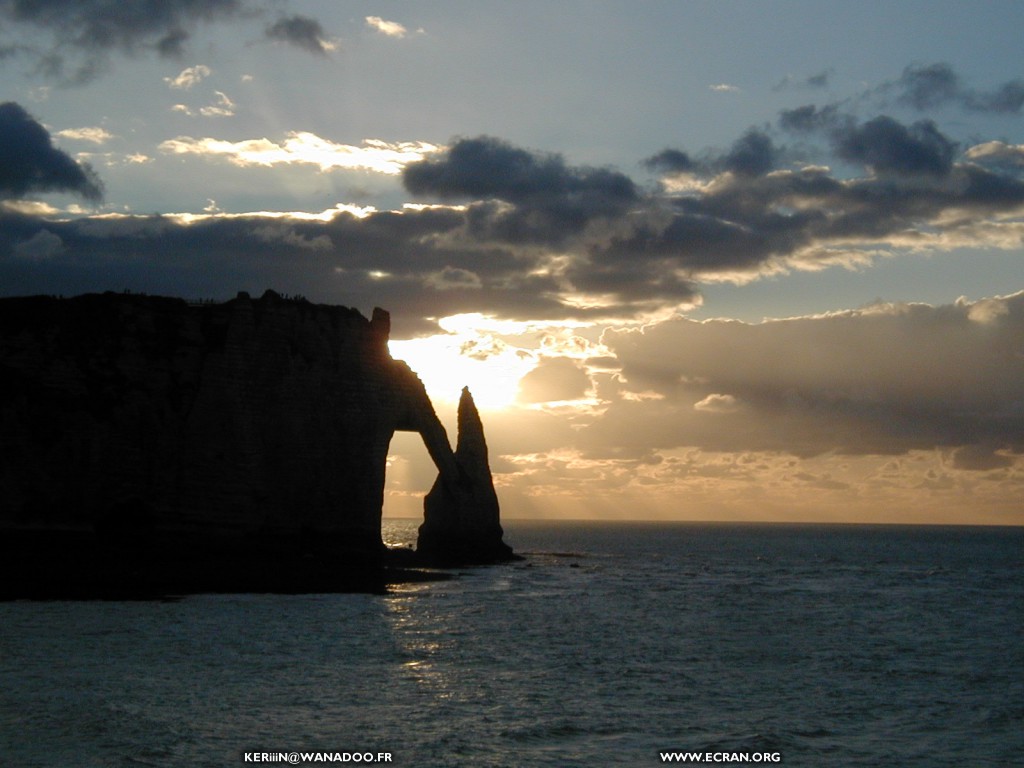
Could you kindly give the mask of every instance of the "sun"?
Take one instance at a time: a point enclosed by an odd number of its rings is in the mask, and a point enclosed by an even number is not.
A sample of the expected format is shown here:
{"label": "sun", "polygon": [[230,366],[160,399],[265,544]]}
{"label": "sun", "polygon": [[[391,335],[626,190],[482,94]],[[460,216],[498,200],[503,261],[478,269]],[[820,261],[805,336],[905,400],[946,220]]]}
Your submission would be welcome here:
{"label": "sun", "polygon": [[491,410],[502,409],[513,406],[519,393],[519,381],[536,366],[535,354],[502,340],[498,334],[473,326],[472,318],[456,316],[451,318],[445,318],[439,323],[446,333],[409,340],[393,340],[388,343],[393,358],[406,361],[423,382],[428,394],[434,402],[457,403],[462,388],[468,386],[478,408]]}

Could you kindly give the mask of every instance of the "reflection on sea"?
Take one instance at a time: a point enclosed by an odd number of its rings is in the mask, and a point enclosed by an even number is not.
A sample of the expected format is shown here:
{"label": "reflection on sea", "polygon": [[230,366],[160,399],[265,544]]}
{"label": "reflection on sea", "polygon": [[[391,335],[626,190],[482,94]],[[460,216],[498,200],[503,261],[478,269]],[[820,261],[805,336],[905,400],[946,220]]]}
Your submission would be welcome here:
{"label": "reflection on sea", "polygon": [[417,694],[442,702],[453,697],[453,678],[445,669],[456,642],[454,635],[443,623],[443,618],[429,611],[429,601],[420,598],[428,594],[433,585],[418,584],[397,586],[392,595],[384,599],[385,615],[392,632],[394,640],[404,660],[401,664],[402,674],[417,685]]}
{"label": "reflection on sea", "polygon": [[[1024,605],[1024,533],[1018,530],[865,528],[853,527],[543,524],[507,524],[509,540],[529,556],[521,563],[459,571],[452,580],[396,587],[389,595],[227,595],[190,597],[174,603],[0,603],[0,758],[13,765],[61,768],[70,765],[233,765],[251,750],[391,751],[394,765],[472,768],[657,764],[658,750],[780,751],[787,765],[1010,765],[1024,752],[1021,723]],[[414,522],[392,538],[401,545],[415,540]]]}

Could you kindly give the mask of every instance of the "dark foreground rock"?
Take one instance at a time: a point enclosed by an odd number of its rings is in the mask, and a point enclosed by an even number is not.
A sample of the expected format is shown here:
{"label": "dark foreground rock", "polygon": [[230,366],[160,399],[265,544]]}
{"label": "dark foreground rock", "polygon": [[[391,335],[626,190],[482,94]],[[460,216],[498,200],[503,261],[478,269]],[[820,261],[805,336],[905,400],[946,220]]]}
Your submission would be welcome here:
{"label": "dark foreground rock", "polygon": [[0,600],[131,600],[172,599],[183,595],[217,593],[261,593],[294,594],[357,592],[385,594],[392,585],[450,578],[445,572],[420,568],[414,552],[412,557],[368,557],[363,553],[342,551],[321,540],[316,543],[293,537],[251,535],[242,537],[158,534],[143,540],[111,541],[90,531],[8,530],[0,539]]}
{"label": "dark foreground rock", "polygon": [[[355,310],[287,299],[269,291],[256,301],[245,294],[222,304],[191,304],[179,299],[110,293],[65,299],[33,297],[0,300],[0,556],[0,594],[9,598],[40,593],[94,596],[189,593],[203,591],[376,591],[391,581],[420,577],[386,552],[380,533],[387,451],[395,430],[420,433],[448,496],[432,517],[439,521],[412,563],[481,564],[508,559],[497,521],[497,501],[483,452],[484,475],[469,448],[453,451],[418,376],[388,353],[389,316],[378,308],[369,321]],[[478,414],[466,440],[483,442]]]}

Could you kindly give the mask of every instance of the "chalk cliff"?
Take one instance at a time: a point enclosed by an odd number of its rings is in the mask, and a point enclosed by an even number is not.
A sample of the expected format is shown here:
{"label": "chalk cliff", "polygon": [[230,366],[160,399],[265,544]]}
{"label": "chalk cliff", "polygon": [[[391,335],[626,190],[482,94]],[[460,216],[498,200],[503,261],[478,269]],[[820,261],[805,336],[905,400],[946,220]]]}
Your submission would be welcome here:
{"label": "chalk cliff", "polygon": [[[462,438],[455,453],[420,381],[404,362],[393,360],[388,351],[389,315],[378,308],[369,321],[355,310],[285,299],[269,291],[256,301],[245,294],[223,304],[196,304],[177,299],[110,293],[65,299],[34,297],[0,300],[0,541],[25,543],[26,532],[88,532],[110,556],[171,560],[168,541],[187,547],[194,561],[222,559],[231,567],[249,568],[238,542],[267,562],[251,569],[257,586],[274,588],[275,561],[294,578],[294,564],[314,562],[325,583],[340,569],[367,569],[384,561],[380,527],[388,446],[396,429],[419,432],[446,488],[473,489],[441,536],[455,535],[462,563],[502,560],[493,540],[498,510],[489,472],[463,457]],[[466,545],[477,530],[488,532],[479,552]],[[103,560],[99,555],[77,563],[85,571]],[[147,562],[132,562],[133,571],[147,572]],[[200,569],[208,576],[217,570],[207,561]],[[65,549],[89,546],[79,537]],[[476,410],[473,429],[483,443]],[[236,587],[248,582],[244,574],[231,582]],[[20,568],[33,568],[22,556]]]}

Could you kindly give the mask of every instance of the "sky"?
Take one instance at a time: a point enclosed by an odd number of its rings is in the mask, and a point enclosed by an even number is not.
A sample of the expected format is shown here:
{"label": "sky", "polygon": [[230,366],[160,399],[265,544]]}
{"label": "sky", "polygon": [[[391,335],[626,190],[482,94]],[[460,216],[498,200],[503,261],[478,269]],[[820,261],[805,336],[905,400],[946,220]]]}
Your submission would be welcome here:
{"label": "sky", "polygon": [[[1024,61],[1019,54],[1024,5],[1014,2],[574,2],[364,2],[260,0],[0,0],[0,296],[126,290],[216,301],[265,290],[392,315],[392,354],[418,371],[453,439],[455,402],[467,384],[481,407],[504,517],[1024,525]],[[435,471],[418,436],[400,433],[392,443],[384,515],[418,516]]]}

